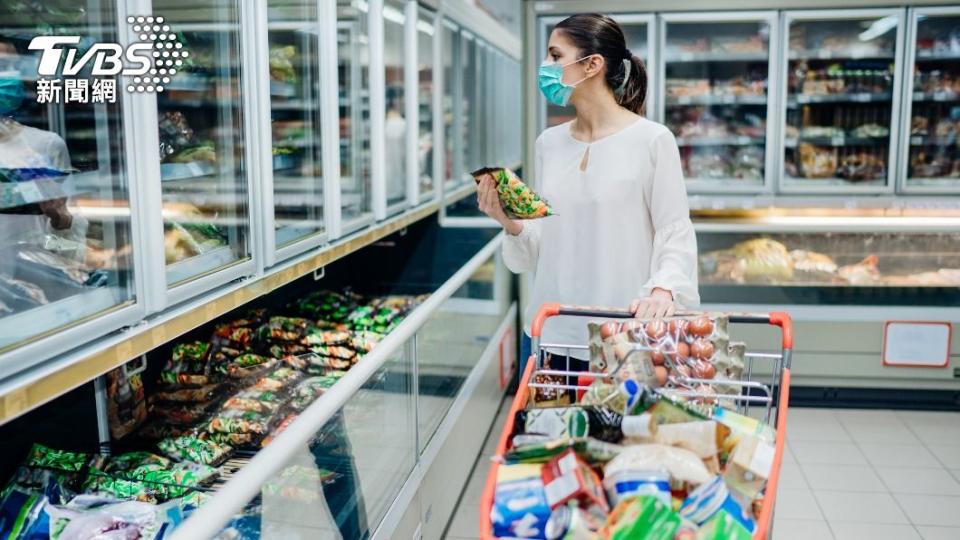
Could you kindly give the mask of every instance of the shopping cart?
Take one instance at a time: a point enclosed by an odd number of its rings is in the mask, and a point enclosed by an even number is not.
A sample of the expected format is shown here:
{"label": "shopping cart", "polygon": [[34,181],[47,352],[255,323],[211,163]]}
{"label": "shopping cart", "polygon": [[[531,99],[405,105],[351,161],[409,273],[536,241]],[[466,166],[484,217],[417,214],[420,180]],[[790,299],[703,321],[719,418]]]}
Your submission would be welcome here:
{"label": "shopping cart", "polygon": [[[765,488],[760,513],[753,536],[757,540],[767,538],[772,532],[771,525],[785,441],[790,381],[790,368],[793,343],[791,318],[787,313],[737,313],[728,315],[730,323],[770,324],[781,328],[781,353],[745,353],[745,367],[741,380],[678,378],[671,379],[681,387],[702,385],[717,386],[723,390],[706,395],[693,390],[678,390],[675,395],[721,401],[734,404],[739,412],[749,415],[751,406],[763,405],[763,420],[776,428],[775,451],[772,468]],[[545,364],[548,353],[563,354],[575,350],[588,350],[586,345],[540,343],[540,338],[545,320],[557,316],[573,316],[597,319],[630,318],[631,314],[626,310],[564,305],[557,303],[547,303],[542,306],[533,320],[531,330],[532,352],[506,420],[480,501],[480,539],[494,539],[490,515],[494,499],[498,468],[509,445],[516,413],[526,407],[532,388],[552,388],[582,392],[595,377],[611,377],[620,366],[615,366],[612,371],[600,374],[571,372],[568,365],[566,370],[557,370]],[[573,378],[576,384],[532,383],[537,375],[560,376],[568,382]],[[731,393],[730,388],[740,388],[740,393]],[[768,363],[769,371],[763,368],[762,363]]]}

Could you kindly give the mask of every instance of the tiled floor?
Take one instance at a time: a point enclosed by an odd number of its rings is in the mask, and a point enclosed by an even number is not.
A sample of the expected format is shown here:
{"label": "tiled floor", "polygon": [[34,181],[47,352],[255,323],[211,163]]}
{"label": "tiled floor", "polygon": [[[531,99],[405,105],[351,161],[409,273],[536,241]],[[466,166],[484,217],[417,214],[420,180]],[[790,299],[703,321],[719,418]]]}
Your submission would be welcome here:
{"label": "tiled floor", "polygon": [[[885,540],[960,540],[960,413],[791,408],[788,421],[787,451],[784,455],[774,521],[774,540]],[[461,500],[461,510],[470,507],[470,511],[458,511],[448,530],[448,540],[477,539],[476,508],[487,469],[485,462],[479,462]],[[499,434],[509,402],[505,402],[493,434]],[[492,455],[495,441],[491,436],[483,455]]]}

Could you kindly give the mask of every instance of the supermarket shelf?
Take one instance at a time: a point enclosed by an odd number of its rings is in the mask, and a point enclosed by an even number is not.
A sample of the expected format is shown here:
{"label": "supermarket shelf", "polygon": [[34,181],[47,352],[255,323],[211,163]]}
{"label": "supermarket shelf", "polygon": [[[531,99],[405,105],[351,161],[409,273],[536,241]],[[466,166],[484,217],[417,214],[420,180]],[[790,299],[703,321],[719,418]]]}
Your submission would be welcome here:
{"label": "supermarket shelf", "polygon": [[885,92],[883,93],[861,93],[839,94],[799,94],[792,98],[788,99],[787,106],[793,108],[803,104],[834,103],[860,103],[891,102],[893,93]]}
{"label": "supermarket shelf", "polygon": [[838,136],[836,137],[811,137],[789,138],[785,139],[784,146],[788,148],[795,148],[801,143],[807,143],[818,146],[831,146],[835,147],[852,146],[887,146],[889,142],[888,136],[867,138],[860,138],[852,137]]}
{"label": "supermarket shelf", "polygon": [[848,51],[814,50],[791,50],[788,55],[789,60],[830,60],[861,59],[874,59],[891,60],[895,59],[894,51]]}
{"label": "supermarket shelf", "polygon": [[5,423],[84,384],[108,371],[232,310],[350,254],[408,226],[435,214],[440,206],[435,201],[415,208],[308,253],[269,270],[262,275],[239,281],[177,306],[137,325],[110,335],[0,382],[0,423]]}
{"label": "supermarket shelf", "polygon": [[733,136],[725,137],[700,137],[688,138],[678,137],[676,140],[678,146],[683,147],[708,146],[739,146],[762,145],[765,143],[765,139],[761,137]]}
{"label": "supermarket shelf", "polygon": [[947,102],[960,101],[960,94],[952,92],[931,92],[927,93],[923,92],[913,92],[913,102]]}
{"label": "supermarket shelf", "polygon": [[[939,215],[960,216],[960,199],[937,197],[897,197],[888,195],[870,196],[862,196],[852,199],[845,195],[804,195],[704,196],[690,194],[689,203],[695,222],[698,217],[715,216],[764,216],[769,214],[770,209],[791,209],[803,212],[809,221],[816,222],[823,212],[833,216],[842,215],[869,215],[899,218],[932,213]],[[815,182],[819,179],[812,179],[808,182]]]}
{"label": "supermarket shelf", "polygon": [[932,218],[923,216],[890,218],[886,216],[863,215],[859,216],[800,216],[779,215],[775,216],[709,218],[693,217],[694,231],[701,232],[747,233],[768,233],[772,234],[789,233],[871,233],[890,232],[931,233],[955,233],[960,227],[960,216]]}
{"label": "supermarket shelf", "polygon": [[719,51],[717,52],[690,52],[668,53],[665,56],[665,63],[671,63],[712,62],[765,62],[769,60],[768,53],[732,53]]}
{"label": "supermarket shelf", "polygon": [[217,172],[215,164],[204,161],[195,161],[186,163],[163,163],[160,165],[161,177],[162,182],[168,182],[194,178],[212,175]]}
{"label": "supermarket shelf", "polygon": [[956,136],[950,136],[946,137],[938,136],[923,136],[915,135],[910,137],[910,146],[957,146],[960,141]]}
{"label": "supermarket shelf", "polygon": [[235,255],[232,247],[224,245],[212,249],[204,253],[168,265],[166,270],[167,284],[176,284],[208,273],[217,269],[226,267],[243,260]]}
{"label": "supermarket shelf", "polygon": [[723,95],[717,96],[709,95],[703,96],[687,96],[671,98],[667,98],[665,103],[667,107],[674,106],[697,105],[767,105],[767,100],[766,96],[745,96]]}
{"label": "supermarket shelf", "polygon": [[942,60],[956,60],[960,59],[960,51],[956,52],[943,52],[921,51],[916,51],[916,60],[923,60],[931,61]]}

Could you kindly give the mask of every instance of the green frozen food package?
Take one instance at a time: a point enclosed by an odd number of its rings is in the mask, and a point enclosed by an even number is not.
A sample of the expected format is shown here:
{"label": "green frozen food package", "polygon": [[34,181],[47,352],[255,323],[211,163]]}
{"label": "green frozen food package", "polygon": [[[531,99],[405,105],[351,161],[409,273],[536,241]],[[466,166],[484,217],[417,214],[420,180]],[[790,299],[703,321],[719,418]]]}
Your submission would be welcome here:
{"label": "green frozen food package", "polygon": [[497,183],[497,190],[502,206],[509,217],[519,219],[531,219],[556,215],[551,206],[514,174],[511,170],[503,168],[480,168],[471,174],[479,184],[481,175],[491,174]]}

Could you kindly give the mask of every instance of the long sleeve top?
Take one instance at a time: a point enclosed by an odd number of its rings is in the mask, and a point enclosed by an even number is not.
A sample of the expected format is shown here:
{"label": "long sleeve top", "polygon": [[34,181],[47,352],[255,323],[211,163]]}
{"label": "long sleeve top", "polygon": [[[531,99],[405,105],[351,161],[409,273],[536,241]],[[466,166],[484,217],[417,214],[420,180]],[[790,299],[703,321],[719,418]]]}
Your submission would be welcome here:
{"label": "long sleeve top", "polygon": [[[590,144],[573,138],[569,122],[545,130],[536,141],[534,187],[552,206],[557,215],[541,219],[524,221],[520,235],[507,235],[503,248],[504,263],[515,273],[534,272],[533,289],[525,317],[527,333],[534,314],[544,302],[617,307],[627,307],[633,299],[648,296],[653,288],[669,289],[677,303],[688,309],[699,305],[696,238],[690,217],[679,152],[674,136],[665,126],[640,117],[634,124]],[[549,320],[543,328],[542,344],[586,345],[588,334],[585,319],[561,317]],[[586,150],[590,150],[585,170],[579,169]],[[574,357],[587,358],[587,351],[571,351]]]}

